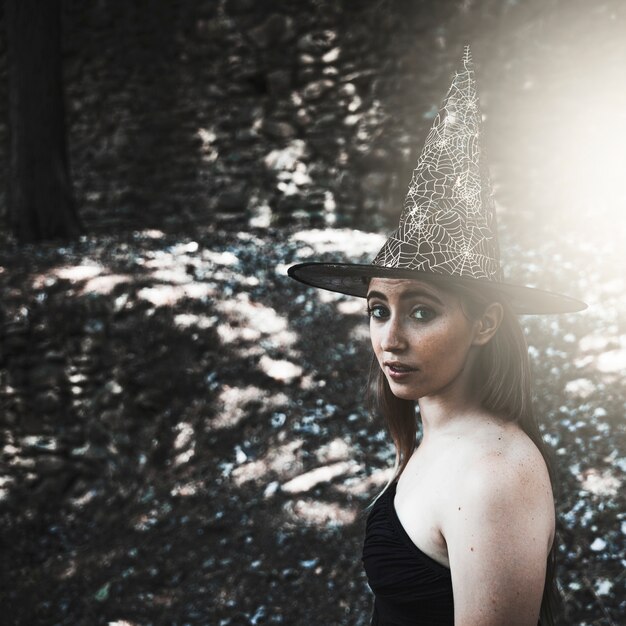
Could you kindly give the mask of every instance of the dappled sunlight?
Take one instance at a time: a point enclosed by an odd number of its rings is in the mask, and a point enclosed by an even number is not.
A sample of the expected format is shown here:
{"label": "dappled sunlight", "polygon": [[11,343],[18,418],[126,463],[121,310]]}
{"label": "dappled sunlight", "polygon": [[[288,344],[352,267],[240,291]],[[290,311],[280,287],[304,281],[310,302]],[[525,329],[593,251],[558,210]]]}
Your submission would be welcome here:
{"label": "dappled sunlight", "polygon": [[[223,299],[216,303],[216,309],[220,316],[220,321],[216,329],[222,343],[230,346],[231,350],[236,350],[242,355],[262,355],[269,348],[274,347],[283,350],[288,349],[296,343],[298,335],[289,329],[286,319],[279,315],[275,309],[251,299],[248,294],[242,293],[228,299]],[[291,380],[298,377],[301,372],[295,364],[282,360],[276,361],[265,356],[261,366],[267,375],[278,380]],[[298,353],[290,350],[290,356],[298,357]],[[265,340],[263,348],[259,343],[261,339]],[[248,346],[241,346],[242,342]]]}
{"label": "dappled sunlight", "polygon": [[170,494],[175,497],[187,497],[194,496],[204,491],[206,487],[203,481],[192,481],[185,483],[176,483],[172,489],[171,488]]}
{"label": "dappled sunlight", "polygon": [[84,508],[95,499],[99,494],[98,490],[93,489],[89,489],[79,496],[71,499],[71,502],[74,507],[80,509]]}
{"label": "dappled sunlight", "polygon": [[176,436],[174,440],[173,447],[176,454],[173,460],[173,465],[176,467],[186,464],[192,459],[195,454],[196,440],[196,434],[192,425],[187,422],[179,422],[175,428]]}
{"label": "dappled sunlight", "polygon": [[298,170],[300,166],[304,166],[303,158],[307,152],[306,143],[301,139],[294,139],[288,143],[285,147],[271,150],[264,158],[264,164],[268,169],[279,172],[292,172]]}
{"label": "dappled sunlight", "polygon": [[7,499],[9,493],[9,489],[14,482],[15,482],[13,478],[9,476],[0,476],[0,502]]}
{"label": "dappled sunlight", "polygon": [[366,304],[364,299],[360,298],[351,298],[337,302],[337,309],[340,314],[345,315],[351,315],[362,316],[365,320],[366,308]]}
{"label": "dappled sunlight", "polygon": [[149,261],[144,264],[145,268],[153,270],[150,274],[150,278],[156,281],[164,283],[168,283],[176,285],[183,285],[193,282],[193,277],[188,272],[186,267],[180,266],[171,266],[168,264],[164,267],[160,260],[157,262]]}
{"label": "dappled sunlight", "polygon": [[49,274],[58,278],[70,281],[72,283],[89,279],[99,275],[103,272],[103,268],[100,265],[89,264],[85,265],[80,265],[69,267],[62,267],[51,271]]}
{"label": "dappled sunlight", "polygon": [[293,344],[296,339],[296,334],[288,330],[287,321],[272,308],[251,300],[248,294],[243,293],[237,295],[232,298],[221,301],[216,304],[217,311],[229,316],[232,321],[237,321],[261,333],[268,334],[277,334],[281,333],[280,338],[281,343]]}
{"label": "dappled sunlight", "polygon": [[288,518],[292,523],[327,528],[340,527],[354,523],[359,513],[359,509],[353,506],[349,507],[342,506],[337,503],[327,502],[311,499],[300,499],[294,502],[288,502],[282,507]]}
{"label": "dappled sunlight", "polygon": [[[219,282],[229,280],[236,276],[233,269],[239,262],[233,252],[202,249],[196,241],[179,241],[163,249],[145,250],[130,256],[124,243],[113,253],[121,258],[127,257],[126,264],[131,260],[136,269],[131,273],[112,271],[102,264],[94,261],[52,268],[43,273],[35,273],[32,277],[32,284],[35,289],[44,289],[53,285],[58,281],[66,281],[78,287],[76,293],[80,295],[94,294],[109,295],[120,285],[139,286],[136,296],[156,307],[173,307],[183,298],[202,300],[216,295]],[[157,241],[165,237],[163,232],[156,230],[136,232],[135,236]],[[250,276],[241,278],[245,285],[258,285],[258,279]]]}
{"label": "dappled sunlight", "polygon": [[217,398],[215,414],[210,421],[210,429],[232,428],[248,416],[248,404],[253,403],[262,410],[267,411],[276,410],[289,404],[289,399],[284,393],[274,392],[252,385],[241,387],[223,384]]}
{"label": "dappled sunlight", "polygon": [[221,252],[210,250],[202,250],[202,258],[216,265],[231,266],[237,265],[238,261],[237,257],[233,253],[229,251],[221,251]]}
{"label": "dappled sunlight", "polygon": [[219,155],[216,145],[217,136],[213,128],[199,128],[197,131],[197,135],[201,142],[201,154],[202,161],[209,164],[215,162]]}
{"label": "dappled sunlight", "polygon": [[602,471],[592,468],[581,473],[577,477],[580,482],[583,489],[597,496],[616,496],[620,490],[622,482],[613,472],[610,468]]}
{"label": "dappled sunlight", "polygon": [[[233,346],[240,342],[251,343],[260,339],[261,333],[259,330],[238,325],[234,327],[227,323],[218,324],[216,328],[217,334],[222,344]],[[250,350],[244,353],[248,355],[257,354],[261,354],[262,350],[253,345]]]}
{"label": "dappled sunlight", "polygon": [[133,281],[133,277],[129,275],[119,274],[107,274],[92,278],[86,281],[85,285],[81,288],[79,293],[84,294],[95,293],[105,295],[111,294],[118,285],[130,283]]}
{"label": "dappled sunlight", "polygon": [[393,476],[393,467],[387,467],[380,469],[376,469],[368,476],[359,476],[334,485],[335,490],[347,495],[351,494],[364,497],[373,497],[376,493],[382,489]]}
{"label": "dappled sunlight", "polygon": [[58,575],[58,578],[61,580],[70,579],[77,574],[77,564],[75,559],[70,559],[66,566]]}
{"label": "dappled sunlight", "polygon": [[84,264],[86,265],[68,266],[50,270],[44,274],[37,274],[33,276],[32,283],[34,288],[42,289],[58,280],[68,281],[72,284],[83,283],[76,293],[83,295],[92,293],[108,295],[119,285],[133,282],[134,278],[128,274],[108,273],[103,266],[92,264]]}
{"label": "dappled sunlight", "polygon": [[575,399],[584,400],[591,396],[596,390],[596,386],[592,381],[587,378],[578,378],[567,382],[565,388],[565,392],[570,395]]}
{"label": "dappled sunlight", "polygon": [[297,494],[309,491],[320,484],[329,482],[339,477],[360,472],[363,468],[355,462],[343,461],[316,468],[305,473],[297,476],[282,485],[282,490],[287,493],[293,494]]}
{"label": "dappled sunlight", "polygon": [[32,276],[32,284],[35,289],[41,289],[53,285],[57,279],[66,280],[72,283],[89,280],[101,275],[104,269],[100,264],[93,263],[70,266],[63,266],[56,268],[52,268],[44,273],[37,273]]}
{"label": "dappled sunlight", "polygon": [[345,295],[333,291],[320,289],[315,292],[317,296],[318,301],[323,304],[336,304],[340,302],[346,301],[346,298],[353,299],[351,296],[346,297]]}
{"label": "dappled sunlight", "polygon": [[369,328],[369,325],[366,321],[365,314],[364,319],[362,323],[356,325],[352,328],[350,330],[349,338],[351,342],[356,343],[361,343],[369,345],[369,343],[371,340]]}
{"label": "dappled sunlight", "polygon": [[[606,379],[609,380],[621,378],[626,370],[626,335],[618,333],[618,328],[614,326],[614,333],[607,332],[610,328],[601,333],[596,331],[583,337],[578,341],[579,355],[575,360],[575,365],[579,368],[589,368],[596,371]],[[577,384],[574,380],[571,385],[575,386]]]}
{"label": "dappled sunlight", "polygon": [[276,360],[271,358],[264,354],[259,361],[259,367],[267,376],[285,384],[289,384],[302,376],[303,372],[302,367],[290,361],[284,360]]}
{"label": "dappled sunlight", "polygon": [[267,481],[269,472],[273,472],[279,478],[284,478],[288,476],[292,476],[302,469],[302,461],[299,453],[303,444],[303,439],[297,438],[283,444],[269,449],[265,456],[260,459],[244,463],[233,470],[231,475],[235,485],[239,487],[251,481]]}
{"label": "dappled sunlight", "polygon": [[[369,494],[373,486],[377,486],[386,474],[376,474],[364,479],[365,466],[351,458],[354,450],[341,438],[336,438],[322,445],[316,451],[315,456],[322,465],[303,472],[303,459],[301,454],[302,440],[297,439],[269,449],[265,456],[259,459],[244,462],[232,470],[231,478],[237,487],[253,482],[261,488],[265,484],[264,494],[266,499],[273,496],[279,491],[284,494],[295,495],[305,494],[317,488],[332,485],[332,489],[347,494],[355,492],[342,488],[343,485],[363,485],[363,492],[356,489],[356,493]],[[326,502],[298,500],[287,503],[285,507],[292,520],[307,524],[320,525],[342,525],[352,523],[357,510]]]}
{"label": "dappled sunlight", "polygon": [[140,289],[137,293],[137,297],[148,302],[156,307],[173,307],[181,300],[185,298],[198,299],[207,298],[215,294],[215,287],[207,284],[199,283],[191,283],[183,286],[159,285]]}
{"label": "dappled sunlight", "polygon": [[376,254],[385,242],[386,237],[378,233],[370,233],[358,230],[344,229],[329,229],[313,229],[294,233],[291,237],[291,241],[298,243],[298,256],[303,259],[314,256],[316,261],[320,255],[327,253],[339,253],[353,259],[360,256]]}
{"label": "dappled sunlight", "polygon": [[163,231],[156,229],[144,229],[146,230],[135,231],[133,234],[139,239],[143,238],[155,240],[165,238],[165,234]]}
{"label": "dappled sunlight", "polygon": [[181,313],[174,316],[174,324],[180,329],[194,328],[203,330],[214,327],[218,318],[215,316],[192,314],[193,313]]}
{"label": "dappled sunlight", "polygon": [[596,360],[596,367],[601,373],[618,375],[623,376],[626,371],[626,348],[622,348],[601,353]]}
{"label": "dappled sunlight", "polygon": [[156,502],[150,509],[135,516],[130,522],[134,529],[143,533],[147,532],[162,520],[167,518],[172,512],[173,508],[172,504],[168,501],[161,502]]}
{"label": "dappled sunlight", "polygon": [[350,459],[352,457],[353,449],[345,440],[337,436],[336,438],[327,443],[320,446],[316,451],[315,456],[320,463],[328,463]]}

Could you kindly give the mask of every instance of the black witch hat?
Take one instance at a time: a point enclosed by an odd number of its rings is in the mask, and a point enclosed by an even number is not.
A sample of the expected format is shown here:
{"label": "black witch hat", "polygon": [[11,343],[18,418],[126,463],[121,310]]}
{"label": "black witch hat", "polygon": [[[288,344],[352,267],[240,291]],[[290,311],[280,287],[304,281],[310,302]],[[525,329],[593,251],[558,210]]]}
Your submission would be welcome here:
{"label": "black witch hat", "polygon": [[389,237],[371,264],[323,263],[302,263],[289,268],[288,275],[308,285],[360,297],[366,297],[369,280],[374,277],[426,279],[433,278],[468,284],[499,292],[506,297],[515,312],[522,314],[561,313],[578,311],[586,308],[586,304],[569,296],[529,287],[509,284],[502,281],[495,210],[487,166],[481,148],[481,118],[470,50],[466,45],[460,71],[456,73],[449,91],[429,133],[413,174],[398,227]]}

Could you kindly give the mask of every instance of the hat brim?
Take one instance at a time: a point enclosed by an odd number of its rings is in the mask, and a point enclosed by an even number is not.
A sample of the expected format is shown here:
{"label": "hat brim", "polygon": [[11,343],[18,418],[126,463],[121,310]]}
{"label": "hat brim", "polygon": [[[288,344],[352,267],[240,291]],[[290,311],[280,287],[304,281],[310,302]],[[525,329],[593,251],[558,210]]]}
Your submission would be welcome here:
{"label": "hat brim", "polygon": [[530,287],[514,285],[490,280],[452,276],[416,270],[393,268],[368,264],[328,263],[308,262],[291,266],[288,270],[289,276],[307,285],[357,297],[366,297],[369,279],[374,277],[389,278],[401,278],[432,281],[443,281],[477,287],[487,291],[491,290],[504,295],[516,314],[552,314],[577,312],[588,308],[586,303],[566,295]]}

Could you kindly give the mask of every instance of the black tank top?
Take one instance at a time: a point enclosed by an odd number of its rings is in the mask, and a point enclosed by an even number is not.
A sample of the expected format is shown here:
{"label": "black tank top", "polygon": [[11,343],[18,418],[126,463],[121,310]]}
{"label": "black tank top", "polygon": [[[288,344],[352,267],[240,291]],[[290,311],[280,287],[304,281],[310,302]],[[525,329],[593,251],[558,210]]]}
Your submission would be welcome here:
{"label": "black tank top", "polygon": [[397,516],[393,502],[397,483],[393,483],[373,506],[367,520],[362,558],[370,587],[375,597],[372,626],[454,626],[453,594],[450,570],[418,549],[403,528]]}

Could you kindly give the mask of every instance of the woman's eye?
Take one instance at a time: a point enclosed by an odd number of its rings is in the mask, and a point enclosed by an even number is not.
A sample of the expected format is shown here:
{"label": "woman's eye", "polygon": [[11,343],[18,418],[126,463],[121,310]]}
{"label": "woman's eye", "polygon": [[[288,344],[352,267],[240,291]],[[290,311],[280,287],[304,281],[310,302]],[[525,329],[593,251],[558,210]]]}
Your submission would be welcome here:
{"label": "woman's eye", "polygon": [[411,312],[411,317],[420,321],[428,321],[432,319],[435,315],[434,311],[428,308],[424,307],[418,307]]}
{"label": "woman's eye", "polygon": [[367,308],[367,310],[369,317],[377,319],[383,319],[387,314],[385,307],[379,305],[375,305]]}

